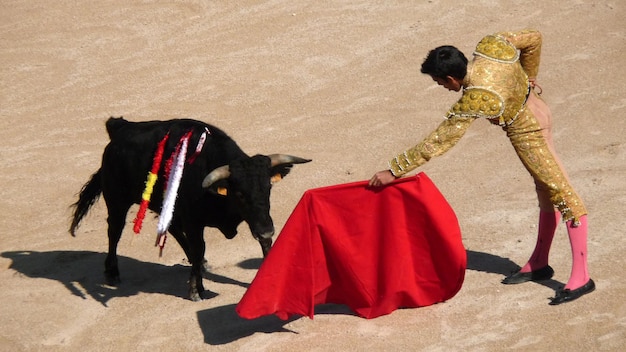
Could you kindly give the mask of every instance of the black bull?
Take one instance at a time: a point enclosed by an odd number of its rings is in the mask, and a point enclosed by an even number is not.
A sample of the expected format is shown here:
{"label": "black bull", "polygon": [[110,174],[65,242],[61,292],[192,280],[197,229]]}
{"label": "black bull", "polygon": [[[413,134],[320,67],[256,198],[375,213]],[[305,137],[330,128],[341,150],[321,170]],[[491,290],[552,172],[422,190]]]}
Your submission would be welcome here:
{"label": "black bull", "polygon": [[[147,173],[151,170],[157,145],[168,134],[158,175],[149,204],[149,209],[160,214],[164,195],[164,163],[174,151],[182,136],[190,132],[188,156],[181,179],[171,223],[168,230],[182,247],[192,266],[189,287],[190,300],[199,301],[203,292],[202,273],[205,263],[205,244],[203,236],[204,227],[218,228],[229,240],[236,235],[238,226],[243,220],[247,223],[253,236],[260,242],[264,256],[269,252],[275,230],[270,214],[270,193],[272,182],[288,174],[293,164],[307,163],[311,160],[282,154],[248,156],[235,142],[220,129],[202,122],[188,119],[178,119],[166,121],[130,122],[120,118],[109,118],[105,125],[111,140],[104,150],[101,167],[81,189],[78,201],[73,205],[74,211],[70,232],[73,236],[81,220],[102,194],[107,205],[109,249],[105,262],[105,276],[108,283],[113,285],[120,281],[116,250],[131,206],[140,203],[146,186]],[[204,144],[199,142],[204,132],[205,138]],[[196,149],[199,145],[203,146],[198,154]]]}

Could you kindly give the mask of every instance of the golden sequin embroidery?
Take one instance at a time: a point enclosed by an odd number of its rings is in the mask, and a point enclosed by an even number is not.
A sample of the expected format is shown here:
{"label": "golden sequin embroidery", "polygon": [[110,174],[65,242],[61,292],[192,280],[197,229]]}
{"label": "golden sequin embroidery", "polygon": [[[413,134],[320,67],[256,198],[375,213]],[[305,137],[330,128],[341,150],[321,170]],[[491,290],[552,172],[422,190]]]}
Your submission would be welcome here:
{"label": "golden sequin embroidery", "polygon": [[474,54],[497,60],[498,61],[512,63],[517,61],[519,57],[517,49],[511,44],[502,38],[491,35],[487,35],[477,45]]}
{"label": "golden sequin embroidery", "polygon": [[447,114],[447,117],[455,116],[478,117],[482,117],[490,119],[502,116],[504,109],[504,103],[502,97],[497,93],[485,88],[473,87],[465,90],[460,100],[451,107]]}

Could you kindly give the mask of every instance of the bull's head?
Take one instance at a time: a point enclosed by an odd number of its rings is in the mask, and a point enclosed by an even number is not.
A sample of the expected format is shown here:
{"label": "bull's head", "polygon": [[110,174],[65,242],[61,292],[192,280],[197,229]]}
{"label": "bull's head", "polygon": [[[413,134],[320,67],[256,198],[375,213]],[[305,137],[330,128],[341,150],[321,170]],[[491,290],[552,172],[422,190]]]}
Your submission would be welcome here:
{"label": "bull's head", "polygon": [[233,160],[229,165],[225,165],[215,169],[206,176],[202,183],[202,188],[209,188],[221,180],[225,180],[226,186],[215,191],[229,198],[236,207],[248,225],[253,236],[260,242],[264,256],[268,253],[272,243],[272,238],[275,232],[273,222],[270,213],[270,192],[272,184],[276,182],[289,173],[290,169],[294,164],[306,163],[312,160],[284,154],[256,155],[250,158]]}

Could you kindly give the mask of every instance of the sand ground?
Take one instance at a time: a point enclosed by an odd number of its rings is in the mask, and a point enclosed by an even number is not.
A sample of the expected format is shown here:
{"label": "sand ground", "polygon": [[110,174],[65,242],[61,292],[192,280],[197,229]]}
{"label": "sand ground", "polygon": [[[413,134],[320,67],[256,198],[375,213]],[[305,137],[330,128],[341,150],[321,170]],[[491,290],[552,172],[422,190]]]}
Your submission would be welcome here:
{"label": "sand ground", "polygon": [[[457,351],[619,351],[626,344],[625,223],[626,177],[625,112],[626,5],[620,1],[522,1],[488,0],[461,2],[449,0],[411,1],[125,1],[3,1],[0,16],[0,310],[0,350],[5,351]],[[147,218],[142,235],[134,236],[129,225],[119,247],[123,284],[116,288],[102,285],[103,262],[107,246],[104,203],[98,203],[73,239],[67,232],[71,204],[83,183],[98,168],[107,137],[103,124],[109,116],[123,116],[135,121],[189,117],[215,124],[231,134],[248,153],[289,153],[315,160],[299,166],[272,191],[272,213],[278,232],[305,189],[367,179],[397,153],[415,144],[434,127],[459,94],[444,91],[418,70],[428,49],[450,43],[469,53],[484,34],[530,27],[540,29],[545,36],[539,82],[554,113],[555,143],[574,185],[590,209],[589,265],[598,290],[574,303],[553,307],[547,302],[570,275],[570,250],[564,226],[559,227],[550,258],[557,275],[551,281],[513,286],[499,284],[504,275],[525,262],[535,242],[537,210],[531,181],[500,129],[479,120],[452,151],[422,167],[457,212],[469,258],[464,288],[450,301],[429,307],[399,310],[374,320],[361,319],[338,307],[323,307],[313,320],[299,317],[285,322],[272,317],[249,321],[237,317],[234,308],[259,267],[261,251],[243,224],[238,237],[229,241],[213,230],[206,230],[207,256],[214,270],[204,285],[217,296],[195,304],[185,298],[188,267],[181,249],[170,241],[161,259],[153,245],[156,219]]]}

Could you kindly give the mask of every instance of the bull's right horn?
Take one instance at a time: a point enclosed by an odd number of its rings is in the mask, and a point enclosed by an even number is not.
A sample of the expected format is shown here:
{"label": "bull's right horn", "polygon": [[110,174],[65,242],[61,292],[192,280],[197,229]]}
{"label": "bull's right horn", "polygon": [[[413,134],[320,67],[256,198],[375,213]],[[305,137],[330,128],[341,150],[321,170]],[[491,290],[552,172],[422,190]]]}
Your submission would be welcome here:
{"label": "bull's right horn", "polygon": [[286,154],[272,154],[267,156],[271,159],[271,165],[272,167],[277,165],[284,164],[299,164],[306,163],[311,161],[310,159],[306,159]]}
{"label": "bull's right horn", "polygon": [[230,175],[229,167],[228,165],[224,165],[224,166],[219,167],[210,172],[204,179],[202,183],[202,187],[204,188],[208,188],[209,187],[214,183],[219,180],[228,178]]}

